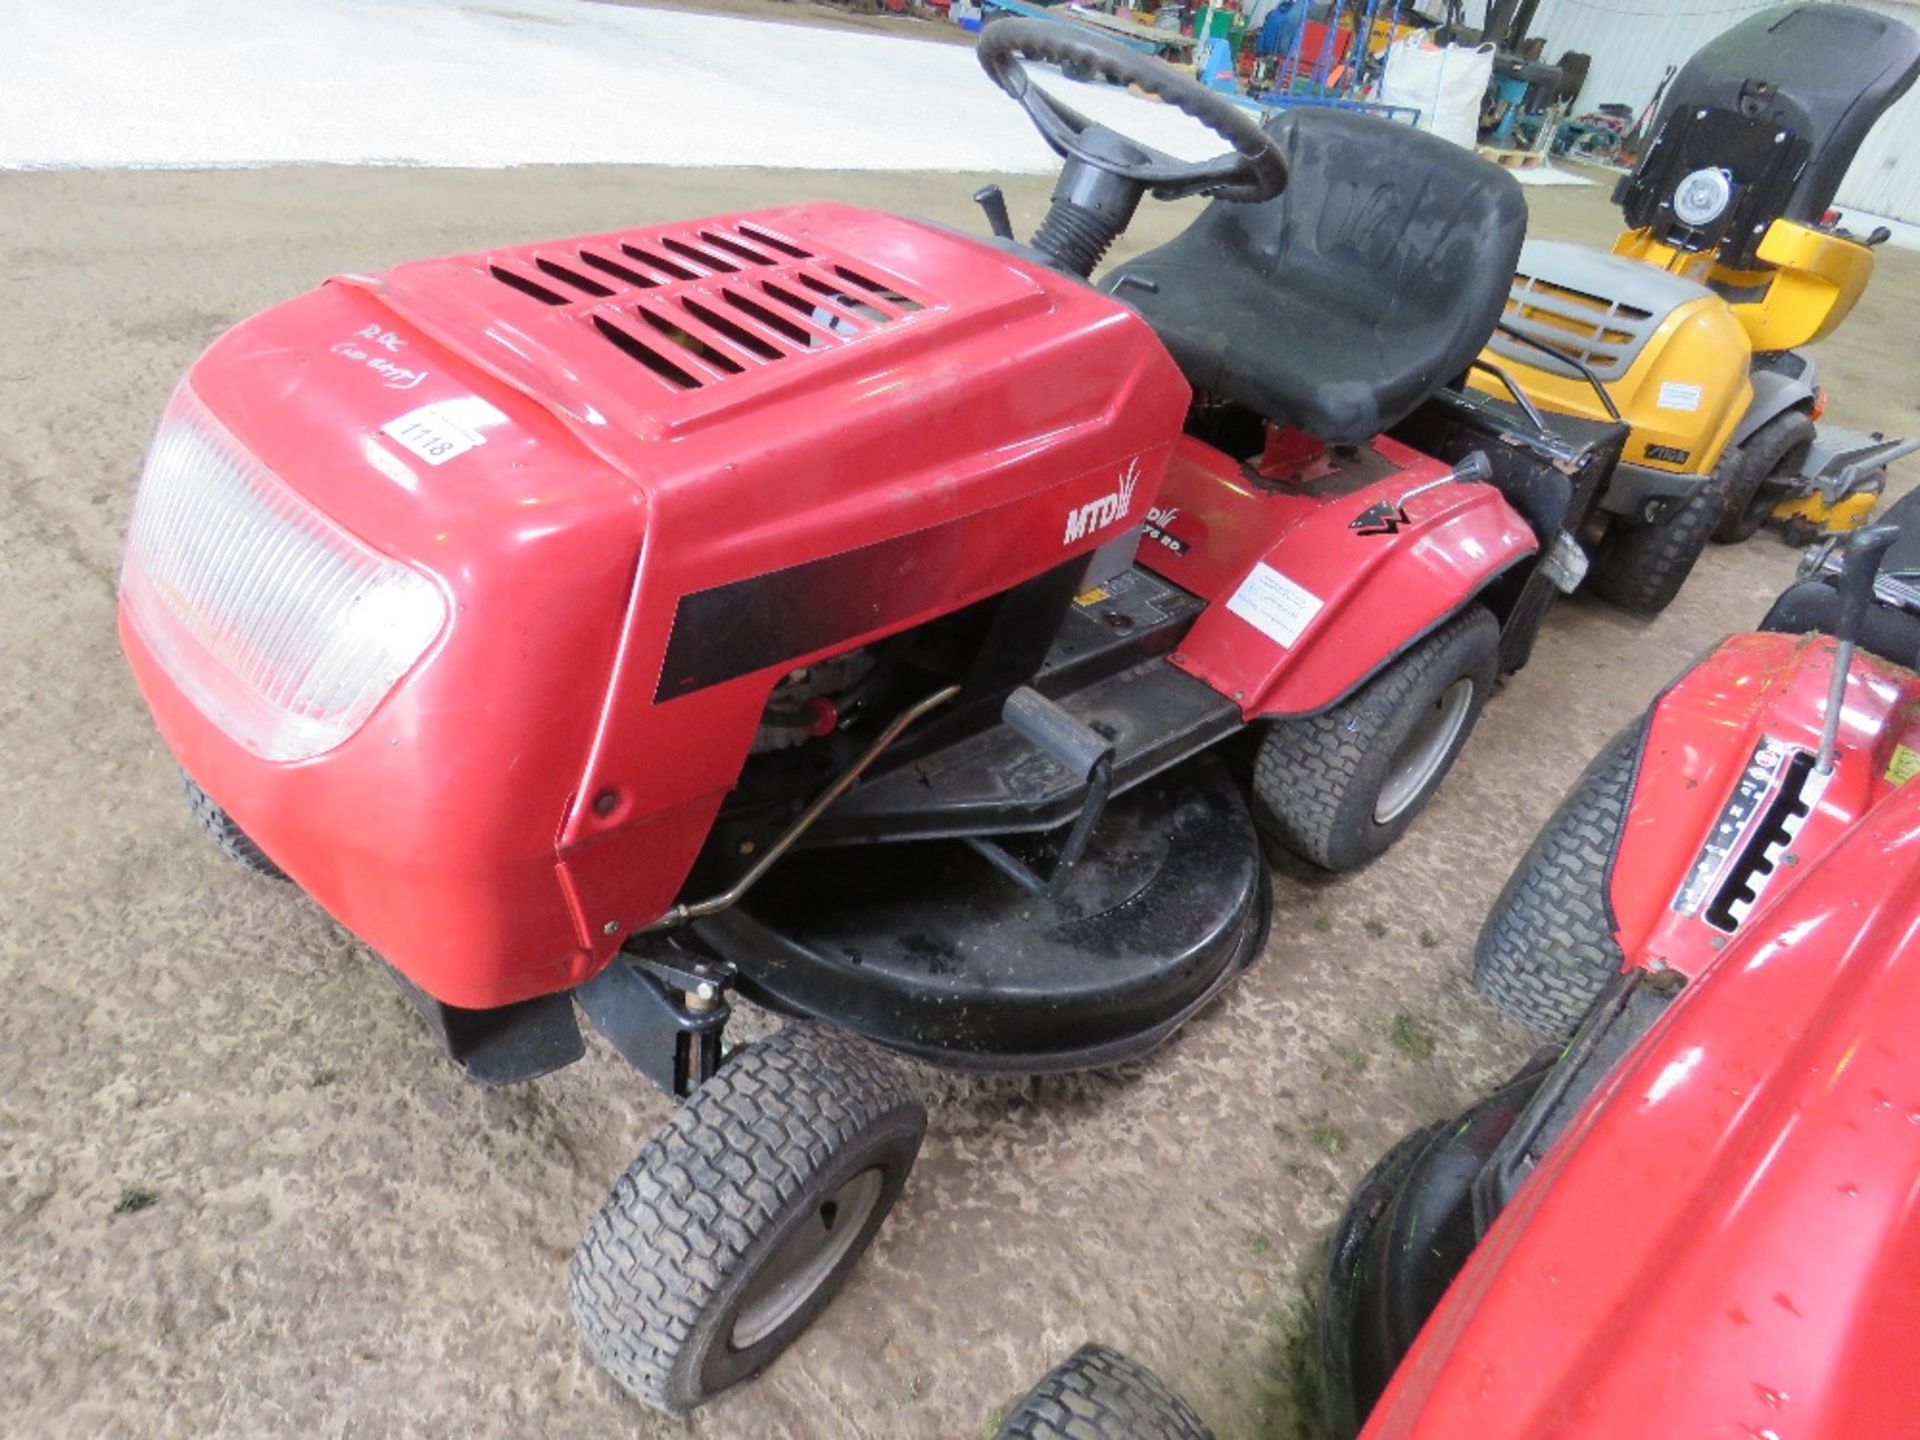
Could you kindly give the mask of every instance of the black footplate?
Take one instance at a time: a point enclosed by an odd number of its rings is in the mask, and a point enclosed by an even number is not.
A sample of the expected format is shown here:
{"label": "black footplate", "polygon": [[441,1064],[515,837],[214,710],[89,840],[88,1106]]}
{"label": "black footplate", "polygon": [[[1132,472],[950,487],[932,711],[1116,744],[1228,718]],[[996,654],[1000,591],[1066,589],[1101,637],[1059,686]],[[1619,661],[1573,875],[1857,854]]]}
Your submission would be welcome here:
{"label": "black footplate", "polygon": [[[810,847],[890,840],[1004,835],[1048,830],[1070,822],[1080,813],[1087,791],[1088,774],[1039,746],[1010,725],[1001,724],[919,757],[860,785],[823,817],[807,838]],[[1111,744],[1111,793],[1118,795],[1215,743],[1242,724],[1237,705],[1158,656],[1054,698],[1057,707]]]}

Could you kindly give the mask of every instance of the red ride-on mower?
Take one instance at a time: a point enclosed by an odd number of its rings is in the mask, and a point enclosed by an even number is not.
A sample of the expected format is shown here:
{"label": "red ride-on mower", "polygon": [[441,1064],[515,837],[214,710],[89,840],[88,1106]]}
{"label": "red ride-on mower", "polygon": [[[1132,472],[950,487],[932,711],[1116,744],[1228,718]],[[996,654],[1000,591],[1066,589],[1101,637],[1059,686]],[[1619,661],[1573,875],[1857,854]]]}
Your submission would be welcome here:
{"label": "red ride-on mower", "polygon": [[[390,964],[451,1056],[487,1084],[532,1079],[583,1054],[577,1011],[681,1105],[616,1185],[577,1253],[569,1294],[589,1348],[639,1398],[681,1410],[766,1365],[825,1305],[900,1194],[926,1119],[884,1048],[954,1067],[1034,1072],[1110,1063],[1152,1047],[1204,1006],[1262,947],[1270,896],[1256,829],[1333,869],[1367,860],[1404,829],[1448,769],[1498,675],[1523,663],[1551,594],[1579,579],[1568,543],[1620,448],[1617,426],[1571,441],[1454,388],[1498,319],[1525,218],[1519,191],[1503,173],[1419,132],[1334,111],[1299,111],[1264,129],[1190,79],[1092,37],[1009,19],[983,39],[980,59],[1067,161],[1034,242],[1013,242],[993,194],[994,240],[839,205],[812,205],[472,254],[339,279],[235,327],[195,363],[164,416],[139,488],[125,565],[120,623],[129,660],[207,828],[239,860],[289,876]],[[1218,131],[1234,153],[1185,165],[1090,123],[1030,82],[1032,57],[1144,87]],[[1145,195],[1217,197],[1184,236],[1092,286],[1090,272]],[[721,1041],[733,992],[804,1022],[732,1052]],[[1212,751],[1246,733],[1253,808]]]}
{"label": "red ride-on mower", "polygon": [[1408,1136],[1364,1180],[1335,1239],[1322,1314],[1323,1355],[1337,1431],[1372,1436],[1885,1435],[1912,1433],[1920,1399],[1909,1352],[1920,1317],[1920,1055],[1910,1041],[1920,1018],[1920,715],[1920,674],[1853,648],[1866,612],[1884,527],[1854,538],[1833,637],[1739,635],[1686,674],[1583,781],[1522,865],[1483,937],[1481,980],[1508,1010],[1547,1029],[1580,1028],[1467,1114]]}

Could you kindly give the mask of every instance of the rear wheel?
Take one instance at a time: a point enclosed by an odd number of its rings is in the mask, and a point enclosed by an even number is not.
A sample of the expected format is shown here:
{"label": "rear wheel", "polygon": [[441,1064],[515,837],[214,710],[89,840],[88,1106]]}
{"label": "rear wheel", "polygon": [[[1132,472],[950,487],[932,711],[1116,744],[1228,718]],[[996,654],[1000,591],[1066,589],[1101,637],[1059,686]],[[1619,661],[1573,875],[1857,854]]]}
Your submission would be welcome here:
{"label": "rear wheel", "polygon": [[1104,1346],[1088,1343],[1048,1374],[1010,1413],[996,1434],[996,1440],[1212,1440],[1212,1434],[1191,1407],[1149,1369]]}
{"label": "rear wheel", "polygon": [[1472,604],[1393,662],[1349,698],[1320,715],[1270,722],[1259,746],[1253,784],[1257,820],[1272,838],[1312,863],[1336,872],[1353,868],[1382,853],[1420,813],[1461,750],[1498,676],[1499,626],[1490,612]]}
{"label": "rear wheel", "polygon": [[897,1065],[865,1042],[823,1027],[796,1023],[743,1050],[692,1095],[655,1133],[611,1191],[576,1252],[569,1276],[569,1301],[588,1351],[636,1398],[669,1412],[685,1411],[765,1368],[801,1334],[836,1294],[900,1195],[926,1129],[926,1110]]}
{"label": "rear wheel", "polygon": [[1740,461],[1728,493],[1725,510],[1711,537],[1718,543],[1738,543],[1754,536],[1780,501],[1779,491],[1771,482],[1777,477],[1799,475],[1816,438],[1816,425],[1804,412],[1790,411],[1774,417],[1759,428],[1740,446]]}
{"label": "rear wheel", "polygon": [[1608,895],[1609,872],[1624,826],[1642,746],[1645,725],[1636,723],[1610,741],[1585,771],[1530,847],[1501,893],[1477,940],[1474,964],[1475,984],[1501,1011],[1535,1030],[1556,1037],[1570,1036],[1602,988],[1624,968],[1624,955],[1615,937]]}
{"label": "rear wheel", "polygon": [[286,879],[285,874],[206,792],[182,770],[182,785],[196,820],[207,835],[226,856],[251,871],[275,879]]}
{"label": "rear wheel", "polygon": [[1724,512],[1726,488],[1717,472],[1667,515],[1652,523],[1616,521],[1599,545],[1589,583],[1595,594],[1634,613],[1650,615],[1663,611],[1677,596],[1705,548]]}

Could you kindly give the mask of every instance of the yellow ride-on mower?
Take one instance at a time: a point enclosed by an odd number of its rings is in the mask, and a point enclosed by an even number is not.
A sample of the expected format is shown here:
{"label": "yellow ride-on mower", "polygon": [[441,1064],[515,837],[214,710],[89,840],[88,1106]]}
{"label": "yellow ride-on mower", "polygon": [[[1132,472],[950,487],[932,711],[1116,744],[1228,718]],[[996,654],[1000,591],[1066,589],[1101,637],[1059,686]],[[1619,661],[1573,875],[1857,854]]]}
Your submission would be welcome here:
{"label": "yellow ride-on mower", "polygon": [[1865,291],[1884,230],[1860,239],[1840,229],[1830,208],[1841,179],[1873,124],[1920,76],[1920,35],[1899,20],[1844,4],[1778,5],[1746,19],[1698,51],[1674,78],[1637,165],[1614,192],[1629,227],[1607,252],[1565,242],[1531,241],[1524,247],[1506,313],[1472,381],[1483,390],[1521,392],[1552,416],[1626,420],[1632,433],[1586,539],[1596,544],[1590,582],[1600,595],[1635,611],[1656,613],[1674,598],[1708,540],[1747,539],[1770,517],[1810,533],[1854,529],[1870,515],[1890,460],[1914,447],[1906,442],[1815,427],[1825,401],[1805,346],[1833,332]]}

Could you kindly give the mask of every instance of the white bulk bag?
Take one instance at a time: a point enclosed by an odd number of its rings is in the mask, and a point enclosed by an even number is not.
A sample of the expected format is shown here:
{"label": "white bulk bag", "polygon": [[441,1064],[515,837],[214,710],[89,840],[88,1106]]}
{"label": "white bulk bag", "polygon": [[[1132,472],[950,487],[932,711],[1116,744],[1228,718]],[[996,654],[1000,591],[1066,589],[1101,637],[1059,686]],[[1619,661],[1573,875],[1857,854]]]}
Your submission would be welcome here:
{"label": "white bulk bag", "polygon": [[1414,107],[1420,111],[1419,126],[1471,150],[1476,144],[1481,103],[1492,76],[1495,48],[1490,42],[1476,47],[1430,45],[1424,35],[1413,35],[1390,46],[1378,100],[1383,104]]}

